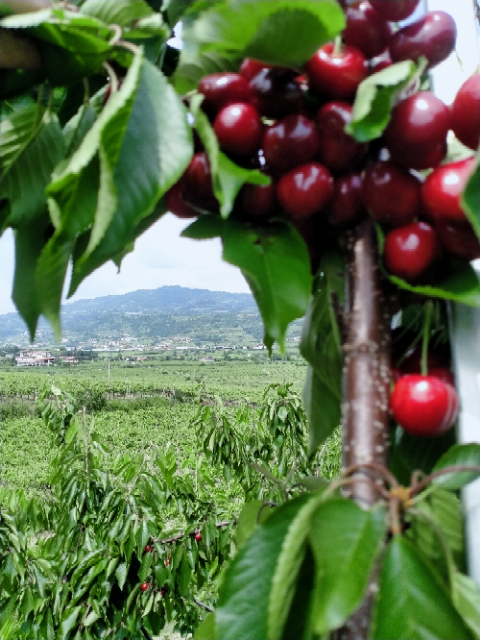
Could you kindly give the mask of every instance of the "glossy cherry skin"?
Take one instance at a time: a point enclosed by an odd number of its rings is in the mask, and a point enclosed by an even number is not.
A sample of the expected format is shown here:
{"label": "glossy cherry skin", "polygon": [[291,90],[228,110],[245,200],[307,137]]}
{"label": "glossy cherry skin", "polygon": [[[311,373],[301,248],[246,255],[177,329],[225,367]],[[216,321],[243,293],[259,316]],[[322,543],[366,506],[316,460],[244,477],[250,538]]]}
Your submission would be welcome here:
{"label": "glossy cherry skin", "polygon": [[245,103],[235,103],[223,108],[216,116],[213,127],[221,149],[228,154],[239,157],[247,157],[252,155],[258,151],[262,139],[263,129],[262,121],[258,112],[252,105]]}
{"label": "glossy cherry skin", "polygon": [[274,170],[283,172],[308,162],[314,158],[319,148],[319,135],[315,124],[308,118],[299,114],[295,114],[286,117],[278,121],[263,134],[262,148],[267,166]]}
{"label": "glossy cherry skin", "polygon": [[421,0],[370,0],[370,4],[379,12],[383,15],[386,20],[393,22],[403,21],[412,15],[415,11],[420,1]]}
{"label": "glossy cherry skin", "polygon": [[352,119],[353,108],[349,103],[342,101],[334,101],[326,104],[320,108],[315,119],[319,133],[320,143],[318,157],[321,163],[325,165],[335,173],[343,173],[354,169],[365,156],[367,152],[368,146],[358,142],[351,136],[345,132],[345,127]]}
{"label": "glossy cherry skin", "polygon": [[329,223],[335,227],[346,227],[354,225],[364,217],[365,211],[362,200],[362,176],[358,173],[352,173],[335,180],[335,190],[331,201],[326,210],[326,216]]}
{"label": "glossy cherry skin", "polygon": [[366,59],[363,53],[355,47],[343,45],[339,53],[334,54],[334,45],[330,43],[323,46],[317,52],[306,64],[305,71],[310,80],[311,89],[319,95],[328,98],[348,99],[354,96],[360,83],[366,78],[368,71]]}
{"label": "glossy cherry skin", "polygon": [[205,152],[201,152],[194,155],[184,175],[183,197],[187,204],[190,203],[195,206],[205,210],[214,211],[218,210],[218,203],[214,196],[212,178],[208,157]]}
{"label": "glossy cherry skin", "polygon": [[425,222],[415,222],[393,230],[386,235],[384,249],[384,259],[387,269],[391,274],[399,277],[410,283],[415,283],[424,278],[430,271],[440,254],[440,246],[434,229]]}
{"label": "glossy cherry skin", "polygon": [[264,69],[272,68],[272,65],[268,64],[252,58],[246,58],[242,63],[239,70],[239,74],[244,77],[247,81],[251,81],[254,77]]}
{"label": "glossy cherry skin", "polygon": [[454,387],[433,376],[424,376],[416,374],[404,375],[396,384],[390,398],[390,405],[392,413],[395,419],[405,431],[417,436],[428,437],[437,437],[446,432],[454,423],[458,413],[458,398]]}
{"label": "glossy cherry skin", "polygon": [[180,179],[181,180],[172,186],[165,196],[165,203],[167,207],[167,210],[179,218],[184,219],[194,218],[198,216],[198,213],[185,202],[183,194],[184,180]]}
{"label": "glossy cherry skin", "polygon": [[346,11],[346,27],[342,34],[344,42],[348,45],[352,45],[356,47],[368,58],[372,58],[379,55],[386,50],[393,32],[391,26],[382,14],[377,11],[368,1],[362,0],[349,6]]}
{"label": "glossy cherry skin", "polygon": [[452,129],[458,139],[465,145],[473,150],[477,150],[480,144],[480,74],[476,73],[469,78],[462,86],[459,91],[452,106]]}
{"label": "glossy cherry skin", "polygon": [[303,103],[303,96],[299,84],[295,81],[296,73],[290,69],[274,68],[261,70],[250,82],[251,104],[253,104],[260,114],[268,118],[278,119],[301,110]]}
{"label": "glossy cherry skin", "polygon": [[369,214],[376,222],[393,227],[403,226],[413,221],[420,211],[421,201],[421,183],[417,178],[407,171],[398,167],[390,162],[376,162],[366,170],[363,184],[362,195],[364,204]]}
{"label": "glossy cherry skin", "polygon": [[281,177],[277,186],[277,199],[287,213],[293,218],[306,218],[313,215],[325,207],[333,196],[334,188],[334,181],[329,171],[325,166],[312,162],[293,169]]}
{"label": "glossy cherry skin", "polygon": [[140,587],[141,591],[145,592],[149,588],[149,584],[145,582],[143,583],[142,583]]}
{"label": "glossy cherry skin", "polygon": [[393,63],[388,52],[382,55],[374,58],[369,62],[369,75],[372,75],[381,71],[386,68],[390,67]]}
{"label": "glossy cherry skin", "polygon": [[427,13],[417,21],[401,29],[394,34],[390,42],[390,54],[393,62],[411,59],[417,62],[422,55],[428,59],[428,68],[433,68],[443,61],[454,51],[457,37],[456,23],[450,15],[442,11],[433,11]]}
{"label": "glossy cherry skin", "polygon": [[242,75],[231,72],[224,72],[208,75],[203,77],[199,84],[199,92],[204,94],[205,98],[202,104],[202,108],[211,116],[215,116],[221,109],[230,104],[249,101],[250,95],[249,83]]}
{"label": "glossy cherry skin", "polygon": [[393,162],[402,166],[420,170],[434,167],[444,159],[447,150],[446,141],[451,119],[450,110],[443,102],[432,93],[427,91],[422,91],[405,99],[396,105],[392,112],[391,119],[384,133],[384,138]]}
{"label": "glossy cherry skin", "polygon": [[145,552],[147,553],[152,551],[153,547],[150,545],[146,545],[145,548]]}
{"label": "glossy cherry skin", "polygon": [[427,178],[422,187],[422,197],[425,216],[431,221],[442,220],[457,221],[461,222],[466,220],[465,214],[461,207],[461,195],[474,169],[475,161],[472,157],[459,161],[446,164],[436,168]]}
{"label": "glossy cherry skin", "polygon": [[195,534],[195,539],[198,543],[199,542],[202,540],[202,536],[199,532]]}
{"label": "glossy cherry skin", "polygon": [[239,211],[242,217],[258,219],[265,219],[271,217],[275,213],[277,206],[276,189],[276,185],[272,178],[270,185],[263,185],[245,184],[240,191],[238,198],[238,203]]}
{"label": "glossy cherry skin", "polygon": [[433,224],[441,245],[446,254],[457,259],[469,262],[480,258],[480,242],[473,230],[473,229],[468,221],[435,220]]}

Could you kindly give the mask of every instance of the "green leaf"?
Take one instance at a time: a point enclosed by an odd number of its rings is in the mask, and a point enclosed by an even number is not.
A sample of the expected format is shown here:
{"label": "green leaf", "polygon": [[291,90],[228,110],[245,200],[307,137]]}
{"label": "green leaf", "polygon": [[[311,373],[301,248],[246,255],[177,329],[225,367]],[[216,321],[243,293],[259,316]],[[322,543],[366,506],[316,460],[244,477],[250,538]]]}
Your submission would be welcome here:
{"label": "green leaf", "polygon": [[259,512],[264,502],[260,500],[255,500],[245,504],[242,509],[238,517],[235,542],[238,550],[246,543],[257,527],[259,523],[258,520]]}
{"label": "green leaf", "polygon": [[220,151],[216,136],[205,114],[200,108],[203,97],[200,93],[192,97],[190,104],[190,109],[195,119],[195,126],[208,154],[215,196],[220,204],[220,210],[222,217],[227,218],[233,209],[235,199],[244,183],[249,183],[261,185],[270,183],[270,178],[266,176],[257,170],[249,170],[237,165]]}
{"label": "green leaf", "polygon": [[144,0],[136,0],[134,3],[129,0],[116,0],[113,2],[110,0],[86,0],[80,8],[80,13],[91,16],[108,25],[115,24],[121,27],[130,27],[133,21],[137,21],[143,18],[156,15]]}
{"label": "green leaf", "polygon": [[217,640],[216,629],[216,625],[215,612],[210,612],[207,616],[196,630],[194,636],[194,640]]}
{"label": "green leaf", "polygon": [[[382,270],[391,282],[403,289],[425,296],[450,300],[474,307],[480,307],[480,282],[475,270],[474,270],[470,263],[450,258],[446,262],[444,269],[441,276],[436,278],[431,285],[411,285],[404,280],[388,273],[382,264]],[[383,256],[383,251],[385,239],[383,232],[378,224],[376,227],[377,235],[379,246],[379,251]]]}
{"label": "green leaf", "polygon": [[371,632],[372,640],[404,640],[408,638],[428,640],[469,640],[474,637],[454,607],[447,588],[433,567],[408,540],[398,536],[391,541],[383,558],[379,582],[379,591],[374,603]]}
{"label": "green leaf", "polygon": [[225,573],[222,581],[216,613],[217,636],[225,640],[256,640],[267,637],[267,611],[273,579],[284,540],[294,519],[308,499],[302,497],[290,501],[276,510],[266,522],[258,527],[246,544],[242,547]]}
{"label": "green leaf", "polygon": [[68,155],[70,155],[77,151],[85,136],[93,125],[96,119],[96,111],[89,105],[80,107],[79,111],[67,122],[63,130],[66,148],[68,149]]}
{"label": "green leaf", "polygon": [[370,76],[363,81],[358,88],[353,108],[353,119],[346,127],[347,132],[361,142],[367,142],[381,136],[389,122],[393,106],[400,93],[409,86],[418,71],[414,62],[409,60],[397,63]]}
{"label": "green leaf", "polygon": [[192,570],[189,563],[187,556],[184,556],[181,563],[179,572],[177,574],[177,582],[179,590],[180,595],[184,596],[187,594],[190,584],[192,576]]}
{"label": "green leaf", "polygon": [[222,55],[214,51],[205,51],[204,53],[188,60],[184,60],[182,64],[177,68],[173,77],[173,82],[176,89],[179,94],[183,95],[197,88],[200,81],[205,75],[227,71],[237,72],[242,62],[242,57],[238,56]]}
{"label": "green leaf", "polygon": [[61,623],[58,632],[58,636],[66,640],[69,636],[71,630],[72,630],[76,623],[80,613],[84,608],[83,606],[76,606],[73,610],[69,609],[65,612]]}
{"label": "green leaf", "polygon": [[320,635],[340,627],[348,617],[361,603],[367,588],[371,574],[385,538],[386,532],[385,514],[383,509],[365,511],[349,500],[337,498],[320,505],[312,518],[310,537],[310,541],[315,559],[316,579],[313,609],[313,627],[316,633]]}
{"label": "green leaf", "polygon": [[185,229],[180,236],[196,240],[203,240],[216,238],[222,236],[223,225],[223,221],[218,215],[202,215]]}
{"label": "green leaf", "polygon": [[462,197],[462,207],[474,230],[478,238],[480,238],[480,156],[480,152],[477,152],[475,165],[475,169],[466,187]]}
{"label": "green leaf", "polygon": [[276,340],[284,352],[286,331],[290,322],[304,314],[308,305],[311,288],[310,260],[306,246],[298,233],[290,224],[280,221],[275,222],[256,228],[232,219],[225,223],[223,235],[223,259],[240,268],[252,291],[262,316],[265,329],[264,343],[269,350]]}
{"label": "green leaf", "polygon": [[285,0],[269,0],[269,2],[259,2],[255,0],[245,0],[241,2],[219,2],[211,9],[201,14],[191,27],[184,30],[185,50],[182,54],[182,64],[207,51],[216,51],[223,55],[240,56],[244,57],[248,56],[274,64],[288,66],[301,66],[311,57],[322,44],[333,38],[344,28],[345,22],[344,14],[338,4],[330,0],[320,2],[313,0],[296,0],[295,4]]}
{"label": "green leaf", "polygon": [[[480,468],[480,444],[470,443],[472,444],[457,444],[451,447],[438,461],[435,465],[432,471],[436,472],[448,467],[463,466],[472,466]],[[480,469],[478,472],[472,471],[460,471],[442,475],[432,480],[434,484],[442,486],[443,489],[454,491],[460,490],[465,485],[477,479],[480,475]]]}
{"label": "green leaf", "polygon": [[144,582],[150,574],[151,567],[153,563],[153,553],[145,553],[142,558],[141,566],[138,570],[137,575],[140,583]]}
{"label": "green leaf", "polygon": [[455,607],[462,617],[464,621],[473,633],[474,638],[477,640],[480,638],[480,589],[474,580],[467,576],[456,571],[453,576],[452,595],[452,599]]}
{"label": "green leaf", "polygon": [[333,393],[330,386],[325,383],[310,365],[307,369],[307,373],[302,395],[306,413],[308,417],[309,433],[309,447],[312,454],[331,435],[340,423],[341,417],[341,404],[340,399],[337,393]]}
{"label": "green leaf", "polygon": [[307,546],[304,559],[299,571],[291,606],[283,630],[282,640],[310,640],[313,634],[312,627],[313,597],[311,597],[314,590],[315,570],[315,564],[313,554],[310,546]]}
{"label": "green leaf", "polygon": [[119,564],[115,572],[115,575],[117,579],[118,585],[121,591],[123,591],[123,589],[126,579],[128,571],[127,562]]}

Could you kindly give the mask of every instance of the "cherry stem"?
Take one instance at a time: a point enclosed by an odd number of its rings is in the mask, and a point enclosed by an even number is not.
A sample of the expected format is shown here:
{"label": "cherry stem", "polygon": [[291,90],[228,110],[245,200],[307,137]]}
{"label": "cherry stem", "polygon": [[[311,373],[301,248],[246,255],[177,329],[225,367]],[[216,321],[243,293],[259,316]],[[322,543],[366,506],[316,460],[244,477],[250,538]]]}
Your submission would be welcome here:
{"label": "cherry stem", "polygon": [[388,482],[392,487],[398,487],[399,485],[397,480],[390,471],[381,465],[371,462],[373,463],[366,463],[353,465],[349,467],[344,471],[342,475],[346,477],[350,476],[358,471],[366,469],[371,469],[381,473]]}
{"label": "cherry stem", "polygon": [[113,94],[117,92],[119,88],[119,83],[118,78],[114,70],[110,64],[106,61],[103,64],[103,66],[107,72],[109,76],[111,89],[111,93]]}
{"label": "cherry stem", "polygon": [[416,495],[436,478],[449,474],[453,473],[468,472],[472,472],[480,474],[480,466],[472,466],[466,465],[464,466],[457,466],[447,467],[431,474],[426,477],[420,482],[411,487],[409,491],[409,497],[411,498]]}
{"label": "cherry stem", "polygon": [[430,333],[430,328],[432,316],[433,308],[433,304],[430,300],[425,303],[425,314],[423,330],[422,357],[421,355],[421,374],[425,377],[428,373],[428,349]]}
{"label": "cherry stem", "polygon": [[342,49],[342,38],[340,35],[336,37],[334,41],[333,56],[337,56],[341,55]]}

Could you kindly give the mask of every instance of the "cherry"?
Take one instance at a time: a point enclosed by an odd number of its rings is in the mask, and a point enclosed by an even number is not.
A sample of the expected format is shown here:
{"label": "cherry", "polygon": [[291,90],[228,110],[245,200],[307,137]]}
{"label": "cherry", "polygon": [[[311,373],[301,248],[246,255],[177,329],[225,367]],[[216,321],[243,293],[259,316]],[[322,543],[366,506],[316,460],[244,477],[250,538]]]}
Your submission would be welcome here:
{"label": "cherry", "polygon": [[305,70],[310,80],[312,90],[322,96],[329,98],[353,98],[360,83],[366,78],[368,70],[365,56],[358,48],[348,45],[342,45],[339,52],[335,51],[334,45],[330,43],[325,45],[318,50],[305,66]]}
{"label": "cherry", "polygon": [[370,0],[370,4],[389,21],[396,22],[405,20],[414,13],[420,1],[421,0]]}
{"label": "cherry", "polygon": [[159,594],[163,597],[165,596],[167,592],[166,588],[162,587],[163,588],[159,589]]}
{"label": "cherry", "polygon": [[351,173],[351,174],[341,177],[335,181],[335,188],[333,197],[326,211],[328,222],[333,226],[338,227],[351,226],[361,220],[365,212],[363,205],[361,196],[362,190],[362,176],[358,173]]}
{"label": "cherry", "polygon": [[392,61],[388,52],[380,56],[373,58],[369,63],[369,75],[372,75],[381,71],[386,68],[392,66]]}
{"label": "cherry", "polygon": [[152,546],[147,544],[145,547],[145,551],[146,553],[151,552],[153,548]]}
{"label": "cherry", "polygon": [[469,262],[480,258],[480,242],[468,221],[462,222],[463,221],[437,220],[434,223],[434,227],[443,250],[449,255],[457,259]]}
{"label": "cherry", "polygon": [[246,103],[235,103],[223,108],[218,114],[215,119],[213,127],[221,149],[228,154],[244,158],[252,155],[259,149],[263,131],[263,125],[259,114],[255,108],[251,105]]}
{"label": "cherry", "polygon": [[168,556],[165,562],[165,566],[167,566],[168,567],[170,563],[170,557],[172,556]]}
{"label": "cherry", "polygon": [[422,280],[430,271],[440,253],[440,246],[433,228],[425,222],[415,222],[408,225],[390,231],[385,238],[384,253],[385,264],[390,273],[412,283]]}
{"label": "cherry", "polygon": [[363,0],[349,6],[346,11],[346,27],[342,34],[344,42],[348,45],[352,45],[356,47],[368,58],[372,58],[384,52],[388,45],[393,32],[390,24],[386,21],[385,17],[372,6],[370,2]]}
{"label": "cherry", "polygon": [[432,377],[436,378],[450,385],[455,388],[455,380],[453,374],[450,369],[443,367],[433,368],[428,370],[428,375]]}
{"label": "cherry", "polygon": [[273,66],[252,58],[246,58],[242,63],[239,70],[239,74],[243,77],[248,81],[252,80],[254,77],[264,69],[269,69]]}
{"label": "cherry", "polygon": [[408,171],[399,168],[390,162],[376,162],[368,168],[365,174],[362,193],[363,201],[369,214],[376,222],[394,227],[402,226],[412,222],[419,212],[421,203],[421,182]]}
{"label": "cherry", "polygon": [[224,72],[205,76],[199,82],[199,92],[203,94],[205,98],[202,104],[203,109],[210,115],[214,116],[223,108],[233,103],[248,102],[250,97],[250,91],[248,82],[241,74],[230,72]]}
{"label": "cherry", "polygon": [[165,196],[165,203],[167,207],[167,210],[179,218],[184,219],[194,218],[198,216],[198,212],[191,208],[185,201],[183,196],[184,180],[180,179],[176,184],[171,187]]}
{"label": "cherry", "polygon": [[450,110],[443,102],[432,93],[427,91],[421,91],[403,100],[396,105],[392,112],[391,119],[385,131],[384,137],[393,162],[402,166],[420,170],[430,168],[442,161],[447,151],[446,140],[448,131],[450,127]]}
{"label": "cherry", "polygon": [[143,593],[144,592],[148,589],[150,585],[147,583],[145,582],[140,585],[140,588]]}
{"label": "cherry", "polygon": [[427,13],[417,21],[401,29],[394,34],[390,42],[390,54],[393,62],[397,62],[410,59],[417,62],[422,55],[428,59],[428,68],[433,68],[444,60],[454,51],[456,42],[457,32],[455,21],[448,13],[441,11],[432,11]]}
{"label": "cherry", "polygon": [[287,171],[292,168],[308,162],[313,159],[319,148],[319,136],[315,124],[308,118],[299,114],[295,114],[286,117],[278,121],[264,133],[262,145],[266,165],[277,171]]}
{"label": "cherry", "polygon": [[452,426],[458,413],[458,398],[454,387],[433,376],[424,376],[416,374],[404,375],[396,384],[390,398],[390,404],[393,416],[404,430],[416,436],[429,437],[440,436]]}
{"label": "cherry", "polygon": [[208,157],[205,152],[195,153],[185,172],[184,177],[183,195],[186,202],[203,209],[214,211],[218,211],[218,203],[215,198],[213,190],[212,177]]}
{"label": "cherry", "polygon": [[459,221],[466,221],[466,216],[461,207],[461,197],[464,189],[474,169],[475,161],[474,157],[446,164],[436,168],[427,178],[422,187],[422,198],[425,215],[433,222],[438,220]]}
{"label": "cherry", "polygon": [[335,173],[341,173],[349,171],[356,167],[366,154],[368,146],[358,142],[351,136],[345,132],[345,127],[352,119],[353,108],[349,103],[341,101],[334,101],[326,104],[320,108],[316,117],[316,122],[319,133],[320,145],[318,154],[319,160]]}
{"label": "cherry", "polygon": [[476,151],[480,144],[480,74],[476,73],[466,80],[458,92],[452,107],[452,129],[456,136],[464,145]]}
{"label": "cherry", "polygon": [[303,104],[303,100],[302,91],[295,79],[297,74],[293,71],[289,69],[275,68],[267,68],[259,72],[250,82],[251,102],[257,109],[261,115],[271,118],[277,119],[299,111]]}
{"label": "cherry", "polygon": [[294,218],[305,218],[311,216],[326,206],[333,195],[334,189],[334,181],[327,168],[317,163],[313,162],[296,168],[282,176],[277,186],[277,196],[280,203],[287,213]]}
{"label": "cherry", "polygon": [[202,540],[202,536],[200,532],[197,532],[195,535],[195,539],[198,543],[199,542]]}
{"label": "cherry", "polygon": [[246,218],[257,218],[264,219],[270,217],[274,214],[277,205],[276,194],[276,186],[273,179],[269,185],[263,185],[245,184],[242,188],[238,197],[239,210]]}

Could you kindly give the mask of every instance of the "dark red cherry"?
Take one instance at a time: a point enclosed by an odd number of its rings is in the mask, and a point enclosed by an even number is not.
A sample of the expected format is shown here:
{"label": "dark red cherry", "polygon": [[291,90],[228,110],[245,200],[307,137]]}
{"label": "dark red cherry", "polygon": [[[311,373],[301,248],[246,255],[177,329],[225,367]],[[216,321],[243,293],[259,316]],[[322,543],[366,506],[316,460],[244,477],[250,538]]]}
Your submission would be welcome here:
{"label": "dark red cherry", "polygon": [[480,258],[480,242],[468,221],[460,222],[449,220],[443,220],[437,219],[433,224],[443,250],[449,255],[457,259],[469,262]]}
{"label": "dark red cherry", "polygon": [[298,74],[289,69],[275,68],[261,70],[250,82],[250,89],[251,95],[250,102],[256,107],[260,114],[268,118],[278,119],[287,115],[298,112],[302,108],[303,102],[303,98],[301,89],[295,78]]}
{"label": "dark red cherry", "polygon": [[434,229],[425,222],[414,222],[408,225],[390,231],[385,238],[384,253],[384,259],[387,269],[391,274],[399,277],[411,283],[415,283],[425,278],[430,272],[440,253],[440,246]]}
{"label": "dark red cherry", "polygon": [[352,173],[335,180],[335,188],[333,197],[326,210],[327,221],[333,226],[338,227],[346,227],[354,225],[364,217],[365,211],[362,201],[362,176],[358,173]]}
{"label": "dark red cherry", "polygon": [[370,4],[389,21],[396,22],[405,20],[413,14],[419,4],[420,0],[370,0]]}
{"label": "dark red cherry", "polygon": [[346,11],[346,27],[342,34],[344,42],[348,45],[352,45],[356,47],[368,58],[372,58],[379,55],[386,50],[393,32],[392,27],[382,15],[367,0],[362,0],[349,6]]}
{"label": "dark red cherry", "polygon": [[245,184],[240,191],[238,198],[239,211],[243,216],[248,218],[263,219],[271,217],[275,213],[277,205],[276,192],[276,185],[272,178],[270,185],[263,185]]}
{"label": "dark red cherry", "polygon": [[392,61],[388,52],[380,56],[373,58],[369,63],[369,75],[372,75],[381,71],[386,68],[392,66]]}
{"label": "dark red cherry", "polygon": [[463,222],[467,220],[461,205],[461,197],[464,189],[474,169],[475,163],[474,157],[446,164],[436,168],[427,178],[422,187],[422,199],[425,216],[433,222],[440,220],[456,221]]}
{"label": "dark red cherry", "polygon": [[205,210],[214,211],[218,210],[218,203],[214,196],[211,171],[208,157],[205,152],[201,152],[194,155],[184,175],[183,196],[187,204],[190,203],[195,206]]}
{"label": "dark red cherry", "polygon": [[325,207],[333,196],[334,188],[334,181],[327,168],[317,163],[312,162],[296,168],[282,176],[277,185],[277,197],[284,210],[293,218],[305,218],[311,216]]}
{"label": "dark red cherry", "polygon": [[269,69],[273,66],[252,58],[246,58],[242,63],[239,70],[239,74],[245,78],[248,81],[252,80],[254,77],[264,69]]}
{"label": "dark red cherry", "polygon": [[376,162],[367,169],[365,174],[362,193],[364,204],[369,214],[376,222],[393,227],[403,226],[413,221],[420,211],[421,203],[421,182],[409,172],[400,168],[389,162]]}
{"label": "dark red cherry", "polygon": [[249,101],[250,93],[248,81],[238,73],[228,72],[207,75],[203,77],[199,84],[199,92],[204,94],[205,98],[202,104],[203,109],[211,116],[215,116],[221,109],[230,104]]}
{"label": "dark red cherry", "polygon": [[263,126],[259,113],[252,105],[245,103],[235,103],[223,108],[216,116],[213,127],[221,149],[228,154],[239,157],[247,157],[252,155],[258,151],[261,142],[263,131]]}
{"label": "dark red cherry", "polygon": [[335,101],[326,104],[320,108],[316,117],[316,122],[319,133],[320,143],[318,155],[320,161],[335,173],[341,173],[349,171],[356,167],[366,154],[368,146],[358,142],[351,136],[345,132],[345,127],[352,119],[353,108],[349,103],[341,101]]}
{"label": "dark red cherry", "polygon": [[417,62],[422,55],[428,59],[428,68],[433,68],[444,60],[454,51],[456,42],[457,32],[455,21],[448,13],[441,11],[433,11],[427,13],[417,21],[401,29],[394,34],[389,44],[390,54],[393,62],[411,59]]}
{"label": "dark red cherry", "polygon": [[179,218],[184,219],[194,218],[198,216],[198,212],[193,209],[185,202],[183,194],[184,183],[184,179],[182,178],[168,190],[165,196],[165,202],[167,210]]}
{"label": "dark red cherry", "polygon": [[363,53],[355,47],[347,45],[342,45],[338,53],[335,52],[334,44],[324,44],[305,65],[305,70],[309,78],[312,90],[318,94],[327,98],[337,98],[344,99],[353,98],[360,83],[366,78],[368,71],[366,59]]}
{"label": "dark red cherry", "polygon": [[476,151],[480,144],[480,74],[475,72],[462,86],[458,92],[452,107],[452,129],[458,139],[466,146]]}
{"label": "dark red cherry", "polygon": [[267,166],[274,170],[283,172],[308,162],[313,159],[319,149],[319,136],[315,124],[308,117],[298,114],[285,117],[277,122],[264,133],[262,145],[264,156]]}
{"label": "dark red cherry", "polygon": [[443,382],[450,385],[455,389],[455,379],[453,374],[450,369],[443,367],[440,368],[436,368],[428,369],[428,375],[442,381]]}
{"label": "dark red cherry", "polygon": [[390,122],[385,131],[384,137],[393,162],[406,167],[420,170],[430,168],[442,161],[446,153],[446,140],[451,118],[449,108],[438,98],[433,93],[426,91],[421,91],[416,94],[404,99],[393,108]]}

